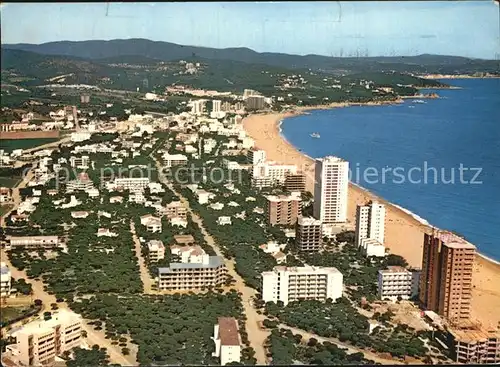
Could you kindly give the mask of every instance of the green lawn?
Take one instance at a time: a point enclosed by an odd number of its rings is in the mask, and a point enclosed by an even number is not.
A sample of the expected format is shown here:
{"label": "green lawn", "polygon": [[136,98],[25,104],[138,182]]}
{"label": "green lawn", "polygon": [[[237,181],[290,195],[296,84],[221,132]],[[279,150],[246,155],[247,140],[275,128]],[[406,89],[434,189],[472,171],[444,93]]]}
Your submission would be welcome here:
{"label": "green lawn", "polygon": [[22,177],[0,177],[0,187],[6,187],[11,188],[15,187],[21,178]]}
{"label": "green lawn", "polygon": [[16,149],[28,149],[33,148],[37,146],[46,144],[54,142],[60,139],[58,138],[41,138],[37,139],[12,139],[0,140],[0,148],[7,152],[10,152]]}
{"label": "green lawn", "polygon": [[5,307],[0,310],[0,322],[6,322],[22,315],[29,311],[29,307]]}

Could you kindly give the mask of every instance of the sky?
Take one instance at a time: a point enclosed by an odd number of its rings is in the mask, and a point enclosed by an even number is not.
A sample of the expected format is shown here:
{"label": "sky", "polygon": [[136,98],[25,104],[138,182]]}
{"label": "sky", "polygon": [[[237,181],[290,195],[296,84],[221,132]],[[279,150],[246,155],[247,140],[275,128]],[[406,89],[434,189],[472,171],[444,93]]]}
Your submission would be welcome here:
{"label": "sky", "polygon": [[1,43],[32,43],[37,44],[54,41],[109,40],[113,39],[144,38],[156,41],[166,41],[180,44],[220,48],[233,47],[247,47],[260,52],[280,52],[294,54],[317,54],[329,56],[375,56],[414,55],[426,53],[494,59],[500,57],[500,40],[499,7],[491,0],[480,1],[408,2],[264,2],[160,3],[20,3],[1,4]]}

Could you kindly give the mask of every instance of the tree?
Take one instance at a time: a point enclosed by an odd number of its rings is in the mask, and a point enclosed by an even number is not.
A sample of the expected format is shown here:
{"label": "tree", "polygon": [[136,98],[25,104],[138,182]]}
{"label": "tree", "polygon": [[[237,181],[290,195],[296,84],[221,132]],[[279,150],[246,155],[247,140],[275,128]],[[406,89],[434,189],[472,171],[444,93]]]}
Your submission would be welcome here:
{"label": "tree", "polygon": [[318,340],[314,338],[310,338],[307,345],[311,347],[312,347],[318,344]]}
{"label": "tree", "polygon": [[42,306],[43,303],[42,300],[39,299],[35,299],[34,302],[35,306]]}

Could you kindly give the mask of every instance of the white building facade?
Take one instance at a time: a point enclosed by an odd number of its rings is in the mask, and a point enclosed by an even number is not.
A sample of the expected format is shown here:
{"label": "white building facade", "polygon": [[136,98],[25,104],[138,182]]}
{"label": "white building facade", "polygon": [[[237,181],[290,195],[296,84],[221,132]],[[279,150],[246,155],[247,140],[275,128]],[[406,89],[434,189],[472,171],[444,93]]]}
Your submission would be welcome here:
{"label": "white building facade", "polygon": [[321,220],[324,224],[333,223],[342,223],[347,221],[348,182],[349,178],[349,162],[337,157],[329,156],[321,159],[316,159],[315,170],[314,202],[313,209],[314,217]]}
{"label": "white building facade", "polygon": [[266,302],[275,302],[282,301],[286,306],[289,302],[303,300],[315,300],[324,301],[329,298],[334,301],[342,296],[343,284],[343,275],[335,267],[314,267],[310,266],[294,267],[277,266],[271,271],[262,273],[262,299]]}
{"label": "white building facade", "polygon": [[384,205],[375,201],[365,205],[358,205],[356,215],[356,242],[357,246],[360,246],[363,239],[373,239],[378,241],[379,243],[384,244],[385,230],[385,220],[386,210]]}
{"label": "white building facade", "polygon": [[420,271],[411,271],[399,266],[390,266],[386,269],[380,270],[378,272],[378,296],[382,299],[397,300],[399,296],[402,299],[408,299],[418,294],[418,284],[420,276]]}

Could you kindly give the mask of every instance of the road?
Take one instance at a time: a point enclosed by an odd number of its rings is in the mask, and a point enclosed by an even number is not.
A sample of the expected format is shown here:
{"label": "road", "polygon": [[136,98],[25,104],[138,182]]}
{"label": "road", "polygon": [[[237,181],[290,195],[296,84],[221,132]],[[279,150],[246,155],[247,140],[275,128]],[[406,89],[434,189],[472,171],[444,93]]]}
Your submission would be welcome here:
{"label": "road", "polygon": [[[130,356],[127,358],[121,354],[120,348],[111,344],[111,340],[105,338],[105,335],[103,331],[95,331],[92,326],[87,324],[85,320],[84,321],[83,328],[87,334],[86,343],[90,346],[97,344],[101,347],[105,347],[109,355],[111,363],[117,363],[123,365],[136,365],[136,361]],[[51,311],[51,304],[56,302],[56,297],[46,292],[42,281],[35,279],[29,279],[25,271],[21,271],[12,266],[8,257],[2,248],[1,253],[2,261],[6,263],[11,272],[11,276],[16,279],[24,278],[26,282],[32,285],[33,293],[32,298],[42,300],[43,304],[42,312]],[[57,304],[59,309],[69,309],[68,305],[64,302],[62,302]],[[15,326],[23,324],[21,322],[12,326]]]}
{"label": "road", "polygon": [[[0,249],[0,256],[3,262],[5,262],[11,271],[11,276],[15,279],[24,278],[26,282],[32,285],[33,294],[31,298],[42,300],[43,304],[42,312],[51,310],[51,304],[56,302],[56,297],[45,291],[43,282],[37,279],[29,279],[25,271],[19,270],[12,265],[8,256],[4,249]],[[83,328],[87,333],[87,344],[92,345],[97,344],[101,347],[105,347],[109,354],[111,363],[117,363],[123,365],[135,365],[136,361],[130,356],[127,358],[121,354],[121,350],[116,346],[111,344],[111,340],[106,339],[103,331],[96,331],[84,321]],[[33,177],[33,170],[30,170],[20,183],[13,190],[13,201],[14,205],[11,211],[17,208],[21,201],[19,193],[19,188],[24,188]],[[67,304],[65,302],[57,304],[60,309],[69,308]],[[2,227],[4,220],[10,212],[1,217]]]}
{"label": "road", "polygon": [[167,186],[170,190],[176,194],[191,215],[192,219],[199,227],[208,245],[212,247],[217,255],[225,259],[225,263],[229,274],[235,281],[235,287],[242,295],[242,303],[244,308],[244,312],[247,318],[245,327],[251,347],[255,350],[255,357],[258,365],[265,365],[267,361],[266,352],[264,345],[265,341],[270,333],[266,330],[259,328],[259,322],[264,320],[266,316],[258,314],[256,310],[253,306],[253,302],[256,292],[253,288],[246,286],[240,275],[235,271],[234,262],[224,258],[225,257],[213,238],[207,231],[204,226],[202,219],[190,208],[188,200],[175,190],[173,186],[164,175],[160,162],[156,158],[150,155],[155,160],[159,176],[159,180]]}
{"label": "road", "polygon": [[309,339],[313,338],[317,340],[322,343],[329,342],[335,344],[339,347],[346,349],[349,354],[356,353],[360,352],[364,354],[366,359],[370,359],[377,363],[386,364],[384,365],[393,364],[405,364],[402,362],[397,360],[389,359],[382,358],[373,352],[367,351],[345,343],[336,338],[330,338],[322,337],[313,333],[308,332],[304,330],[296,328],[283,324],[279,324],[278,327],[283,329],[287,329],[291,331],[295,334],[299,334],[303,336],[303,339],[309,340]]}
{"label": "road", "polygon": [[5,218],[7,218],[13,210],[17,209],[19,205],[21,202],[20,189],[25,188],[30,181],[34,178],[34,172],[31,168],[28,172],[16,186],[12,190],[12,198],[13,200],[11,204],[13,206],[10,210],[3,214],[1,218],[0,219],[0,224],[3,228],[5,225]]}
{"label": "road", "polygon": [[144,294],[153,294],[152,290],[152,286],[153,282],[150,276],[149,270],[145,263],[145,261],[142,255],[142,246],[136,232],[135,228],[135,224],[132,219],[130,222],[130,229],[133,238],[135,250],[136,255],[138,259],[138,263],[140,270],[140,274],[141,280],[143,284],[144,289],[143,290]]}

